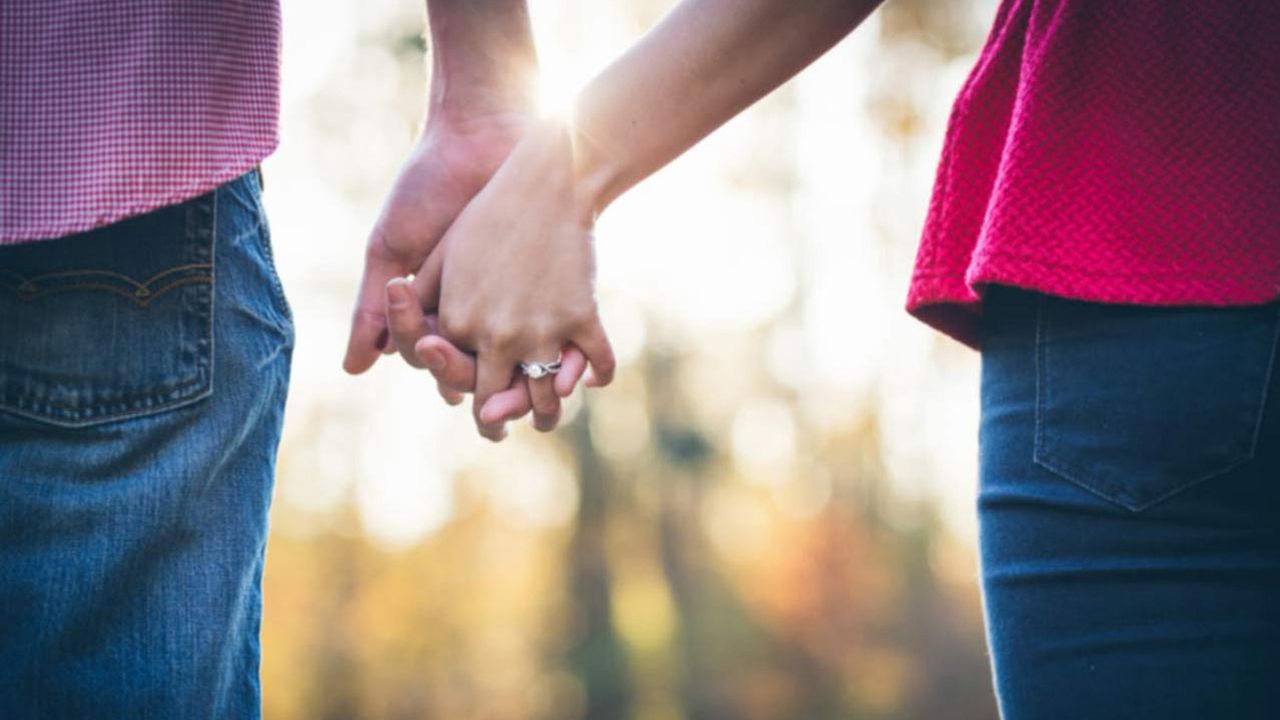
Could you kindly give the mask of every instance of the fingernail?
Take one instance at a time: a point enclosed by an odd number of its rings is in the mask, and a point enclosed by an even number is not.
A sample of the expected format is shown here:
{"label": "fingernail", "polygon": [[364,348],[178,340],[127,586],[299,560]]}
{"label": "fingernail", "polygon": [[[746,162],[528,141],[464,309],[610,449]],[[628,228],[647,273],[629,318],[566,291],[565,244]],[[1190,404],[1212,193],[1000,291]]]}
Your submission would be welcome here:
{"label": "fingernail", "polygon": [[399,310],[408,306],[410,302],[410,295],[408,285],[398,281],[394,281],[388,285],[389,303],[390,308]]}
{"label": "fingernail", "polygon": [[431,370],[438,371],[443,369],[446,363],[445,359],[439,351],[433,348],[429,348],[419,353],[421,359],[426,366]]}

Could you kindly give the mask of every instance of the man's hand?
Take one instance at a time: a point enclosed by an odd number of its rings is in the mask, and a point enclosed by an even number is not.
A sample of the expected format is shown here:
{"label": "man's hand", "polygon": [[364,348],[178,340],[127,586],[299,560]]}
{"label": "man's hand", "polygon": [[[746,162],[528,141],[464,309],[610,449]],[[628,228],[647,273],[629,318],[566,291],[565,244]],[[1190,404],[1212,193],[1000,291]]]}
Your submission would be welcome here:
{"label": "man's hand", "polygon": [[491,113],[465,120],[447,119],[429,121],[427,128],[403,167],[368,240],[365,256],[365,266],[354,313],[344,366],[348,373],[360,374],[372,366],[381,353],[393,350],[387,327],[386,285],[390,280],[417,272],[458,214],[482,188],[509,153],[523,131],[528,116],[520,112]]}
{"label": "man's hand", "polygon": [[380,352],[390,351],[386,320],[385,285],[393,278],[416,272],[466,203],[483,187],[517,142],[532,111],[537,61],[526,0],[426,0],[432,69],[426,126],[420,139],[401,170],[368,241],[364,272],[358,296],[344,366],[349,373],[362,373],[374,364]]}

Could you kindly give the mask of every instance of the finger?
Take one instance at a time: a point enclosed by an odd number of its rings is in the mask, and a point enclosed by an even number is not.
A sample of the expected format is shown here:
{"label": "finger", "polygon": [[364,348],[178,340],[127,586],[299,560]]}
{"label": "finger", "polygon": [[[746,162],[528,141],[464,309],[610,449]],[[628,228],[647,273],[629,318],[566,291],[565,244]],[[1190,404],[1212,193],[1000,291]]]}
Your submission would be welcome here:
{"label": "finger", "polygon": [[584,383],[588,387],[604,387],[612,381],[616,365],[615,355],[602,325],[597,318],[579,337],[573,339],[575,344],[582,349],[590,363],[591,370]]}
{"label": "finger", "polygon": [[[450,405],[458,405],[465,399],[464,392],[453,389],[439,382],[438,374],[428,366],[437,380],[437,390],[444,401]],[[439,334],[438,315],[429,312],[426,316],[427,337]],[[425,337],[415,343],[414,354],[426,365],[425,359],[419,349]],[[459,354],[464,361],[473,362],[471,356],[459,350]],[[433,361],[440,362],[439,358],[433,357]],[[465,390],[470,391],[471,385]]]}
{"label": "finger", "polygon": [[389,347],[385,307],[385,285],[391,279],[405,274],[408,270],[402,267],[392,252],[388,250],[383,236],[375,229],[375,234],[366,253],[365,266],[355,307],[343,366],[346,372],[356,374],[366,371],[374,364],[385,347]]}
{"label": "finger", "polygon": [[481,410],[481,417],[486,422],[500,422],[517,420],[531,411],[532,407],[529,396],[527,381],[522,376],[509,388],[493,395],[484,405]]}
{"label": "finger", "polygon": [[427,319],[408,280],[403,278],[394,278],[386,284],[387,321],[391,340],[390,345],[397,350],[405,361],[410,365],[417,368],[427,367],[415,351],[415,346],[419,339],[428,333]]}
{"label": "finger", "polygon": [[577,346],[571,343],[566,345],[563,351],[561,360],[562,364],[560,370],[555,376],[554,384],[557,395],[564,398],[572,394],[575,387],[585,371],[587,362],[585,356]]}
{"label": "finger", "polygon": [[441,387],[456,393],[473,392],[476,388],[477,370],[475,358],[463,351],[440,335],[428,335],[418,340],[415,349],[417,356],[436,378]]}
{"label": "finger", "polygon": [[[548,374],[541,377],[526,376],[529,389],[529,397],[533,411],[533,422],[535,429],[541,432],[548,432],[554,429],[559,420],[561,408],[560,397],[555,391],[555,374]],[[532,356],[535,361],[548,363],[559,359],[559,348],[551,345],[551,349],[543,349],[534,353]]]}
{"label": "finger", "polygon": [[482,350],[478,357],[475,395],[473,399],[473,414],[479,433],[484,437],[496,442],[500,441],[506,437],[505,422],[485,422],[481,417],[481,410],[489,398],[512,385],[514,367],[515,363],[493,351],[486,352]]}
{"label": "finger", "polygon": [[431,252],[418,270],[413,280],[413,286],[421,307],[433,311],[439,307],[443,265],[445,254],[445,242],[440,242]]}
{"label": "finger", "polygon": [[455,406],[462,404],[465,399],[465,394],[461,392],[455,391],[437,382],[437,389],[438,393],[441,397],[448,405]]}

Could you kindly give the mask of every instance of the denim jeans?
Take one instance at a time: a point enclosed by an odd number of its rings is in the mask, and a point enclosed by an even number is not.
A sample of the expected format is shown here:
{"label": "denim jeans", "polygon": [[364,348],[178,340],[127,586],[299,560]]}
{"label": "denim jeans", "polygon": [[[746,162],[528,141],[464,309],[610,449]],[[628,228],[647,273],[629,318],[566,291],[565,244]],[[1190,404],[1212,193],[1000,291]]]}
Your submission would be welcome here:
{"label": "denim jeans", "polygon": [[1097,304],[996,287],[988,295],[984,317],[979,512],[983,597],[998,700],[1005,720],[1262,719],[1280,717],[1280,452],[1280,361],[1276,358],[1280,303],[1242,308],[1162,308]]}
{"label": "denim jeans", "polygon": [[260,716],[259,653],[260,588],[269,506],[293,341],[292,321],[273,264],[257,175],[252,172],[202,197],[80,235],[0,249],[0,718],[254,718]]}

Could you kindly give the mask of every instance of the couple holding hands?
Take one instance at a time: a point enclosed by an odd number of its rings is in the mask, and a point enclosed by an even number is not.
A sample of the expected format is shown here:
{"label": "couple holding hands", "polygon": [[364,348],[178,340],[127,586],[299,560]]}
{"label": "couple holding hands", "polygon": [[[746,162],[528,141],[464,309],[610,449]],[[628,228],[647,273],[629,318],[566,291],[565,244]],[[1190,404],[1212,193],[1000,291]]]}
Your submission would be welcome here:
{"label": "couple holding hands", "polygon": [[814,60],[857,25],[879,3],[826,1],[797,5],[775,2],[698,2],[681,4],[653,31],[584,87],[570,118],[535,118],[532,97],[537,64],[527,16],[520,2],[478,3],[463,11],[443,3],[428,3],[434,72],[425,129],[398,180],[371,236],[345,366],[349,372],[364,372],[382,352],[398,352],[411,365],[433,371],[446,401],[459,403],[463,393],[474,393],[474,416],[479,433],[493,441],[503,438],[505,423],[532,411],[534,427],[550,431],[557,423],[561,398],[573,390],[589,363],[586,385],[606,385],[613,375],[615,360],[595,303],[592,225],[610,202]]}
{"label": "couple holding hands", "polygon": [[[1280,3],[1267,0],[1001,0],[990,35],[953,108],[906,306],[915,316],[982,353],[978,510],[983,600],[996,694],[1005,719],[1273,718],[1280,698],[1280,396]],[[251,718],[259,716],[258,633],[267,520],[293,344],[293,319],[273,264],[257,166],[277,145],[279,11],[275,0],[4,1],[0,9],[0,716],[8,718]],[[593,221],[613,200],[819,57],[868,17],[880,0],[685,0],[582,90],[570,118],[536,118],[531,95],[538,64],[524,0],[426,0],[433,68],[427,120],[370,236],[344,367],[360,374],[389,352],[433,373],[443,399],[457,405],[470,392],[477,431],[495,442],[523,414],[548,431],[576,384],[607,385],[616,364],[594,297]]]}

